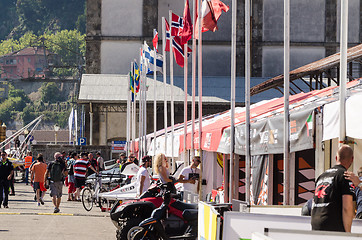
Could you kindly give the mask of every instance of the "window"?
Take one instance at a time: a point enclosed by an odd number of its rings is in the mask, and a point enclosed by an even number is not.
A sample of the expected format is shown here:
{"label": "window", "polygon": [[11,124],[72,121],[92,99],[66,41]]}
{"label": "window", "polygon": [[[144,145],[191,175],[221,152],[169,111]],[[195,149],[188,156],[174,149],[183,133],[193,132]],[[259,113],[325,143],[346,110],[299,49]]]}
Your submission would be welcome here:
{"label": "window", "polygon": [[31,58],[28,58],[28,62],[31,63]]}

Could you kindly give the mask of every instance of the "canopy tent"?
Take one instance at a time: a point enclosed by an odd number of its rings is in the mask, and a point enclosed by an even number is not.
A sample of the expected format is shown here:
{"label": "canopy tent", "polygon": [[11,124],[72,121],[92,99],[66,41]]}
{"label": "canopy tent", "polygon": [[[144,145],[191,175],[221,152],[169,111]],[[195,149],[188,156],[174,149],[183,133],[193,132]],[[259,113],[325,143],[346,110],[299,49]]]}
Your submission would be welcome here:
{"label": "canopy tent", "polygon": [[[330,139],[334,137],[338,137],[338,118],[335,117],[338,113],[339,108],[334,105],[338,103],[338,87],[334,86],[320,90],[316,90],[308,93],[301,93],[293,96],[299,96],[290,102],[290,151],[294,152],[303,150],[313,148],[313,135],[315,125],[314,120],[315,111],[323,111],[323,132],[329,137],[324,137],[323,140]],[[268,103],[264,105],[265,111],[257,117],[252,118],[251,125],[251,155],[283,153],[283,105],[276,102],[283,102],[283,98],[281,98],[272,103]],[[355,115],[359,112],[360,117],[362,117],[362,112],[357,109],[358,100],[362,100],[362,94],[354,94],[362,92],[362,87],[361,80],[355,80],[347,84],[348,90],[348,95],[351,96],[347,101],[347,128],[351,137],[357,131],[354,127],[356,124],[349,120],[353,118],[356,121]],[[244,122],[237,125],[235,129],[235,152],[241,155],[245,155],[245,124]],[[225,153],[229,153],[230,149],[230,126],[224,130],[217,152]],[[255,114],[251,109],[251,117]],[[362,128],[359,136],[362,138]]]}

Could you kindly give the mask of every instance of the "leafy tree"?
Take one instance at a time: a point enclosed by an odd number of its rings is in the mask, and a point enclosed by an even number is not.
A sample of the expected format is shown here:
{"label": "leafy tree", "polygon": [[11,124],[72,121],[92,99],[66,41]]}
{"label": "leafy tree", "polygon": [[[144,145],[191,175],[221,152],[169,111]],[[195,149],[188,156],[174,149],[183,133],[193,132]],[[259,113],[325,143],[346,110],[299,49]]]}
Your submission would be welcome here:
{"label": "leafy tree", "polygon": [[16,13],[16,4],[17,0],[1,0],[0,3],[0,31],[0,39],[5,39],[16,25],[18,25],[18,21]]}
{"label": "leafy tree", "polygon": [[43,83],[41,87],[41,101],[45,102],[54,103],[55,103],[60,100],[64,100],[63,99],[61,92],[56,83],[52,82],[48,83]]}
{"label": "leafy tree", "polygon": [[32,121],[41,114],[35,112],[34,110],[35,110],[33,106],[31,105],[29,105],[25,107],[22,112],[21,117],[23,121],[24,125],[26,125]]}

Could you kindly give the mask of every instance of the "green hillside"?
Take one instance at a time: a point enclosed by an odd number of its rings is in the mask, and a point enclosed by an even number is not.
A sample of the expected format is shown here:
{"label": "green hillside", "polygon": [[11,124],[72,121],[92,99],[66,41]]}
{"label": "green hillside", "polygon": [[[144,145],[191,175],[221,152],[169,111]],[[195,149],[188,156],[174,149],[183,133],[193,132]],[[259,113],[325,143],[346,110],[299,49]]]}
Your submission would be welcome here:
{"label": "green hillside", "polygon": [[77,30],[84,34],[86,23],[85,10],[86,0],[63,0],[59,1],[51,0],[0,0],[0,41],[3,40],[12,38],[17,39],[24,35],[25,33],[30,31],[37,35],[48,34],[57,32],[61,30]]}

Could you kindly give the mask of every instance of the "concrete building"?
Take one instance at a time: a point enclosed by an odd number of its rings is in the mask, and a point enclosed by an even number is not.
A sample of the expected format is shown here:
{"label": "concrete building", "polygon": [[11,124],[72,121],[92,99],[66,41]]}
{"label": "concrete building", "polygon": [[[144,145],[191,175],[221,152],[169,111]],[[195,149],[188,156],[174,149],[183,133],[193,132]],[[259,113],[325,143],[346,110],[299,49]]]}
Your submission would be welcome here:
{"label": "concrete building", "polygon": [[[172,10],[179,15],[183,14],[184,1],[158,0],[125,0],[121,1],[115,0],[87,0],[87,50],[86,55],[87,61],[86,72],[90,74],[106,73],[119,74],[126,74],[129,70],[130,62],[138,58],[139,49],[143,41],[151,41],[153,29],[157,29],[161,35],[161,17],[168,17],[168,11]],[[340,13],[340,0],[303,0],[291,2],[291,57],[291,70],[338,52],[339,45]],[[283,73],[283,0],[254,0],[252,4],[252,77],[272,77]],[[230,76],[231,11],[222,14],[218,22],[219,29],[216,33],[209,32],[203,33],[203,76]],[[361,22],[362,24],[361,4],[360,0],[349,0],[349,45],[354,46],[362,41]],[[239,76],[244,76],[244,5],[243,1],[238,1],[237,34],[237,72]],[[183,70],[176,66],[175,75],[183,75]],[[232,0],[224,0],[223,2],[231,7]]]}
{"label": "concrete building", "polygon": [[[185,1],[155,0],[87,0],[86,73],[83,77],[80,89],[79,102],[85,106],[85,136],[90,137],[91,128],[93,144],[108,144],[114,140],[125,140],[126,98],[128,79],[126,75],[130,69],[130,63],[135,59],[139,59],[139,49],[145,40],[151,45],[153,29],[157,29],[161,36],[161,17],[168,17],[168,11],[173,10],[177,15],[182,15]],[[291,3],[291,38],[290,66],[291,70],[338,52],[339,44],[340,0],[302,0]],[[256,85],[267,79],[283,73],[283,0],[255,0],[252,4],[252,78],[251,86]],[[203,37],[203,93],[204,115],[218,112],[229,109],[231,48],[231,11],[222,14],[218,22],[219,31],[215,32],[204,32]],[[237,35],[237,78],[236,101],[238,106],[243,105],[244,92],[243,88],[244,64],[244,3],[238,0]],[[361,2],[357,0],[349,0],[349,46],[358,45],[362,39],[361,22],[362,24]],[[183,69],[174,64],[174,68],[176,91],[182,91],[182,81]],[[183,107],[182,100],[176,100],[175,114],[176,118],[175,123],[183,121]],[[264,95],[255,96],[251,102],[255,102],[273,97],[281,97],[281,92],[269,92]],[[163,106],[160,101],[157,106],[158,129],[163,128]],[[153,114],[149,114],[148,132],[153,130]],[[150,101],[148,111],[153,113],[153,105]],[[231,7],[232,0],[222,1]],[[93,96],[87,95],[90,91],[96,91]],[[189,67],[189,79],[191,76],[191,67]],[[114,92],[115,99],[108,92]],[[362,71],[358,64],[357,71]],[[189,81],[189,93],[190,95],[191,86]],[[109,76],[105,74],[119,74]],[[189,1],[192,9],[192,0]],[[161,41],[158,46],[161,50]],[[151,96],[149,100],[154,101]],[[189,57],[189,66],[191,62]]]}

